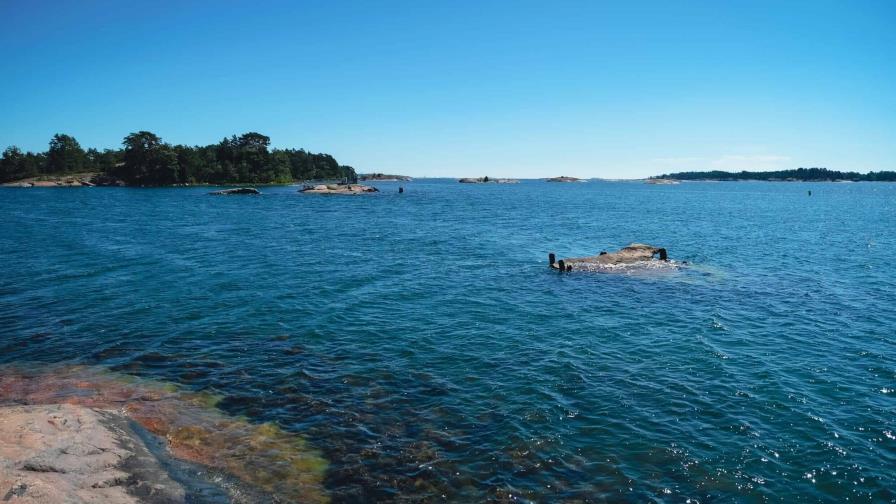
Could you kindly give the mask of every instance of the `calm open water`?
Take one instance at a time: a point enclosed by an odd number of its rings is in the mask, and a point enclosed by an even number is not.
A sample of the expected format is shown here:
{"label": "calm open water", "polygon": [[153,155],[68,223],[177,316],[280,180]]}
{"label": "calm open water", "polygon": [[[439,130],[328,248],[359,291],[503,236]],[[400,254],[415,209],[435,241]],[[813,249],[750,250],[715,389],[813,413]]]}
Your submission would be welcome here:
{"label": "calm open water", "polygon": [[[330,461],[325,483],[333,502],[446,500],[460,502],[491,500],[615,502],[893,502],[896,491],[896,184],[696,183],[668,186],[621,183],[466,185],[441,179],[410,182],[401,196],[395,183],[379,183],[382,193],[363,198],[299,195],[294,187],[265,188],[259,197],[210,197],[207,188],[149,189],[0,189],[0,362],[82,362],[223,394],[222,410],[257,422],[272,421],[307,438]],[[665,246],[671,258],[691,263],[683,270],[627,275],[549,272],[545,256],[589,255],[636,241]]]}

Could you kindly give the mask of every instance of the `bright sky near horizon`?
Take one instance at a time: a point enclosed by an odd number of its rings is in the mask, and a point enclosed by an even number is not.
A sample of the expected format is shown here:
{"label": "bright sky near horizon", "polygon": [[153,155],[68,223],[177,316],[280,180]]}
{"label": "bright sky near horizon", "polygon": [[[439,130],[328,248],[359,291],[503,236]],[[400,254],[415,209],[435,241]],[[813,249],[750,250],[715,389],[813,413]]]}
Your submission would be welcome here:
{"label": "bright sky near horizon", "polygon": [[896,170],[896,1],[573,2],[556,1],[208,2],[0,1],[0,149],[10,145],[42,152],[55,132],[72,134],[85,147],[118,147],[126,133],[150,129],[171,143],[205,144],[253,130],[271,136],[273,145],[328,153],[361,172],[385,172],[424,176],[592,177],[633,178],[681,170],[758,170],[821,166],[843,171]]}

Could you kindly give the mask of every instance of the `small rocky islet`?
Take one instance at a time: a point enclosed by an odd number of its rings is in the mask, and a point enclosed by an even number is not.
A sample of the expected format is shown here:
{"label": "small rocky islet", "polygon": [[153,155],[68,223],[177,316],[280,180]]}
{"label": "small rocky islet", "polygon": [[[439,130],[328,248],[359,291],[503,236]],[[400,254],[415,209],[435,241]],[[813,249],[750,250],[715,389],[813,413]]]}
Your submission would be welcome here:
{"label": "small rocky islet", "polygon": [[657,265],[666,265],[678,267],[677,263],[670,261],[665,248],[639,243],[633,243],[615,252],[600,251],[597,255],[592,256],[557,259],[555,253],[550,253],[548,259],[550,268],[565,272],[580,271],[613,272],[627,271],[634,267],[651,267]]}
{"label": "small rocky islet", "polygon": [[495,183],[498,184],[515,184],[521,182],[517,179],[505,178],[491,178],[487,176],[476,178],[459,178],[458,183],[475,184]]}
{"label": "small rocky islet", "polygon": [[556,177],[545,179],[547,183],[548,182],[571,183],[572,182],[585,182],[585,180],[579,178],[566,176],[559,176]]}
{"label": "small rocky islet", "polygon": [[358,184],[320,184],[316,185],[307,185],[298,191],[304,194],[342,195],[354,195],[369,194],[379,192],[375,187]]}

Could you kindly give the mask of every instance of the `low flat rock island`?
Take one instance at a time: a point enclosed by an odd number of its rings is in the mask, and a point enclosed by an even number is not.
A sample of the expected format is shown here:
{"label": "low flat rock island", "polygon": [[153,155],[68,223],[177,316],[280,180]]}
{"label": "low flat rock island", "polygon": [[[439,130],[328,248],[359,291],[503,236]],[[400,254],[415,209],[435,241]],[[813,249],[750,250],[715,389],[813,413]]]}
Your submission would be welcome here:
{"label": "low flat rock island", "polygon": [[355,195],[379,192],[377,188],[359,184],[321,184],[312,186],[309,185],[302,188],[299,192],[307,194],[346,195]]}
{"label": "low flat rock island", "polygon": [[604,250],[597,255],[577,258],[565,258],[557,261],[554,253],[549,254],[549,267],[565,272],[578,270],[591,271],[612,270],[616,267],[629,265],[646,264],[657,261],[653,258],[658,255],[658,260],[664,262],[668,261],[666,249],[645,244],[633,243],[616,252],[609,253]]}
{"label": "low flat rock island", "polygon": [[489,183],[504,184],[516,184],[520,181],[516,179],[504,178],[492,178],[485,176],[486,177],[472,178],[462,178],[458,180],[458,182],[468,184],[485,184]]}
{"label": "low flat rock island", "polygon": [[562,176],[558,176],[560,177],[555,177],[546,179],[547,182],[559,182],[563,183],[578,182],[584,182],[586,181],[575,177]]}

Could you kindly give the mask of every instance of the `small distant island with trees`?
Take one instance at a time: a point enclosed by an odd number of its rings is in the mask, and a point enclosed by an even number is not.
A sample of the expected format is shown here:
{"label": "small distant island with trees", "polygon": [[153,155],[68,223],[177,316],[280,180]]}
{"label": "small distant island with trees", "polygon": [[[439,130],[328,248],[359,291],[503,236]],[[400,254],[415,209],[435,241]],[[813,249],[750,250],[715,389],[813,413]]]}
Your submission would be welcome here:
{"label": "small distant island with trees", "polygon": [[715,171],[693,172],[683,172],[667,174],[652,177],[648,180],[679,180],[702,181],[810,181],[814,182],[829,181],[896,181],[896,171],[887,171],[871,172],[864,174],[853,172],[844,172],[814,167],[787,170],[758,172],[750,172],[746,171],[736,172]]}
{"label": "small distant island with trees", "polygon": [[74,137],[64,134],[53,135],[46,152],[23,152],[15,146],[7,147],[0,158],[0,183],[28,180],[60,179],[70,174],[80,174],[84,185],[162,186],[194,184],[228,185],[233,184],[282,184],[308,180],[357,180],[356,172],[351,166],[341,165],[329,154],[316,154],[300,149],[270,149],[270,137],[254,132],[225,138],[216,144],[203,146],[171,145],[155,134],[147,131],[139,131],[125,136],[121,149],[83,149]]}
{"label": "small distant island with trees", "polygon": [[366,174],[359,174],[357,178],[361,181],[411,181],[412,177],[403,175],[399,175],[379,173],[368,173]]}

